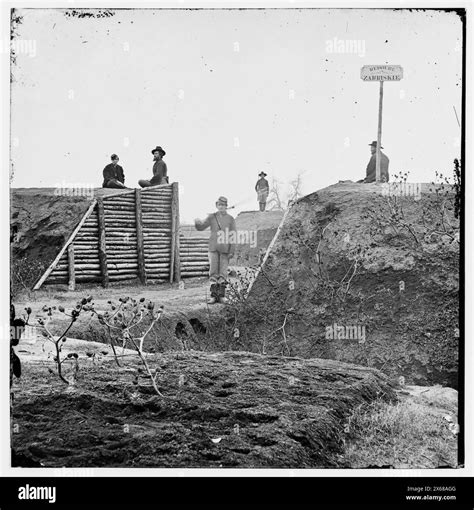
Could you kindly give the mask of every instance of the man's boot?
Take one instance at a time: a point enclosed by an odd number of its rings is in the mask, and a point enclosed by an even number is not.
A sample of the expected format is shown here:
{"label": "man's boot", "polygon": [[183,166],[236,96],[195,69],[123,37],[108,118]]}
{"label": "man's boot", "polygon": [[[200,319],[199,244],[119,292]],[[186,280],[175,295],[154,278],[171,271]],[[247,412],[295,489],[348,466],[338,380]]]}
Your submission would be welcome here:
{"label": "man's boot", "polygon": [[210,299],[208,300],[208,304],[215,304],[219,299],[218,288],[218,284],[216,283],[212,283],[210,287]]}
{"label": "man's boot", "polygon": [[227,304],[228,302],[228,300],[225,295],[226,291],[226,282],[223,282],[218,284],[219,298],[219,302],[223,304]]}

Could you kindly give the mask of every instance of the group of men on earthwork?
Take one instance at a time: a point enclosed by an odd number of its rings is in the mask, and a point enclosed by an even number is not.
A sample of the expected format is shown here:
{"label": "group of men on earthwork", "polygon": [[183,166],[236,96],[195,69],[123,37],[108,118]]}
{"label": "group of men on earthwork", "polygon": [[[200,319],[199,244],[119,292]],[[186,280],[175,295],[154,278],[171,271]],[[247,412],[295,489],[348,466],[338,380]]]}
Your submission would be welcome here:
{"label": "group of men on earthwork", "polygon": [[[163,159],[166,153],[160,146],[158,146],[151,151],[153,158],[153,177],[149,180],[142,179],[137,182],[142,188],[169,183],[167,172],[167,166]],[[125,182],[125,176],[123,168],[118,164],[119,158],[117,154],[111,154],[111,163],[106,166],[103,171],[103,188],[126,189]]]}
{"label": "group of men on earthwork", "polygon": [[[200,231],[210,228],[209,249],[209,257],[210,269],[209,273],[210,281],[210,295],[209,304],[213,304],[218,302],[227,303],[226,293],[227,277],[229,261],[234,255],[235,249],[235,243],[231,242],[236,238],[237,231],[234,217],[227,213],[228,203],[227,197],[221,196],[216,203],[217,211],[208,215],[205,220],[195,219],[195,228]],[[166,164],[163,160],[166,152],[158,145],[152,152],[153,156],[153,177],[149,180],[139,180],[138,183],[142,188],[169,183]],[[119,158],[115,153],[111,156],[112,162],[105,167],[103,171],[104,180],[103,187],[121,189],[126,188],[123,168],[118,164]],[[267,174],[262,171],[255,186],[260,212],[264,212],[270,189],[266,178]],[[377,142],[373,141],[370,145],[371,157],[366,169],[366,177],[358,182],[370,183],[376,181],[376,160]],[[388,157],[380,151],[381,180],[385,183],[389,181],[388,167],[389,161]]]}

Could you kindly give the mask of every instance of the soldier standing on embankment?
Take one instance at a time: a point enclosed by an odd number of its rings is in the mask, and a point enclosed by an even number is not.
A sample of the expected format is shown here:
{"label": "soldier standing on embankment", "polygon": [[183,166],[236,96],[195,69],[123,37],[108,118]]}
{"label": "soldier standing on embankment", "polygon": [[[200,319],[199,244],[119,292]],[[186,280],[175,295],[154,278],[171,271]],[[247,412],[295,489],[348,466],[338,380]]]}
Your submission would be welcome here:
{"label": "soldier standing on embankment", "polygon": [[264,178],[268,175],[262,171],[259,175],[260,178],[257,182],[255,186],[255,191],[257,192],[257,196],[259,204],[259,208],[261,212],[265,212],[266,203],[269,193],[269,182]]}
{"label": "soldier standing on embankment", "polygon": [[142,188],[157,185],[166,184],[169,182],[167,174],[167,167],[166,163],[161,159],[167,154],[159,145],[156,148],[152,150],[154,164],[153,167],[153,176],[151,180],[139,180],[138,183]]}
{"label": "soldier standing on embankment", "polygon": [[210,284],[210,291],[211,297],[208,303],[213,304],[217,302],[226,303],[225,290],[227,282],[227,271],[229,263],[229,259],[233,257],[235,249],[236,229],[235,219],[227,213],[227,198],[221,196],[216,203],[218,211],[209,215],[204,222],[199,219],[195,219],[195,228],[201,232],[210,226],[211,232],[209,242]]}

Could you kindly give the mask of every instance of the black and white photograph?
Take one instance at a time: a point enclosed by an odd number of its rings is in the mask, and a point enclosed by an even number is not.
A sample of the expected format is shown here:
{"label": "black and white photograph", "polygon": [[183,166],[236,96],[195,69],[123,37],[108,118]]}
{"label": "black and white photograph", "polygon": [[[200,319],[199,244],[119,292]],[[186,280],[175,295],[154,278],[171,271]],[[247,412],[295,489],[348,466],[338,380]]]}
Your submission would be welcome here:
{"label": "black and white photograph", "polygon": [[[466,357],[464,315],[465,249],[466,8],[462,6],[421,7],[404,3],[337,6],[284,2],[277,5],[64,2],[2,5],[3,92],[2,103],[10,110],[3,120],[5,222],[3,280],[5,318],[9,286],[10,375],[4,378],[9,473],[61,476],[66,470],[87,477],[113,476],[118,467],[135,474],[142,468],[186,475],[203,469],[208,475],[280,473],[295,477],[322,470],[373,476],[375,472],[453,476],[465,469],[465,403],[473,399],[464,382],[472,361]],[[31,485],[18,495],[19,501],[40,498]]]}

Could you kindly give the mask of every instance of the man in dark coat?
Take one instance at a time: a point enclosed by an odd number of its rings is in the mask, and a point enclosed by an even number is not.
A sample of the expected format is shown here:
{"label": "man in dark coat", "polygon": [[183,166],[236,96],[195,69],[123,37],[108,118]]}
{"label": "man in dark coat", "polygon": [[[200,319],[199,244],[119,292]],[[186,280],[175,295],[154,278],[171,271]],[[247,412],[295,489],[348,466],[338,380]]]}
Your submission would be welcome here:
{"label": "man in dark coat", "polygon": [[195,227],[198,231],[202,231],[210,227],[211,232],[209,240],[210,284],[210,292],[211,296],[208,303],[213,304],[217,302],[226,303],[225,290],[227,283],[227,272],[229,263],[229,259],[233,257],[235,252],[235,244],[237,231],[235,221],[233,217],[227,213],[227,198],[220,196],[216,203],[217,212],[211,214],[203,221],[199,219],[195,219]]}
{"label": "man in dark coat", "polygon": [[[370,144],[369,144],[372,156],[367,166],[366,173],[366,178],[362,181],[358,182],[370,183],[376,181],[376,159],[377,141],[374,141]],[[382,182],[388,182],[389,180],[388,165],[389,167],[389,159],[384,153],[380,152],[380,177]]]}
{"label": "man in dark coat", "polygon": [[259,179],[255,186],[255,191],[257,192],[257,196],[259,204],[259,208],[261,212],[265,212],[266,203],[269,193],[269,182],[264,178],[268,175],[262,171],[259,175]]}
{"label": "man in dark coat", "polygon": [[169,181],[167,173],[167,167],[166,163],[162,159],[167,153],[159,146],[158,146],[151,151],[153,155],[154,164],[153,167],[153,176],[151,180],[139,180],[138,183],[142,188],[152,186],[164,184],[168,184]]}
{"label": "man in dark coat", "polygon": [[111,158],[112,162],[105,167],[103,171],[103,175],[104,179],[102,187],[105,188],[112,188],[121,189],[126,188],[123,181],[125,181],[123,168],[118,164],[119,158],[116,154],[112,154]]}

